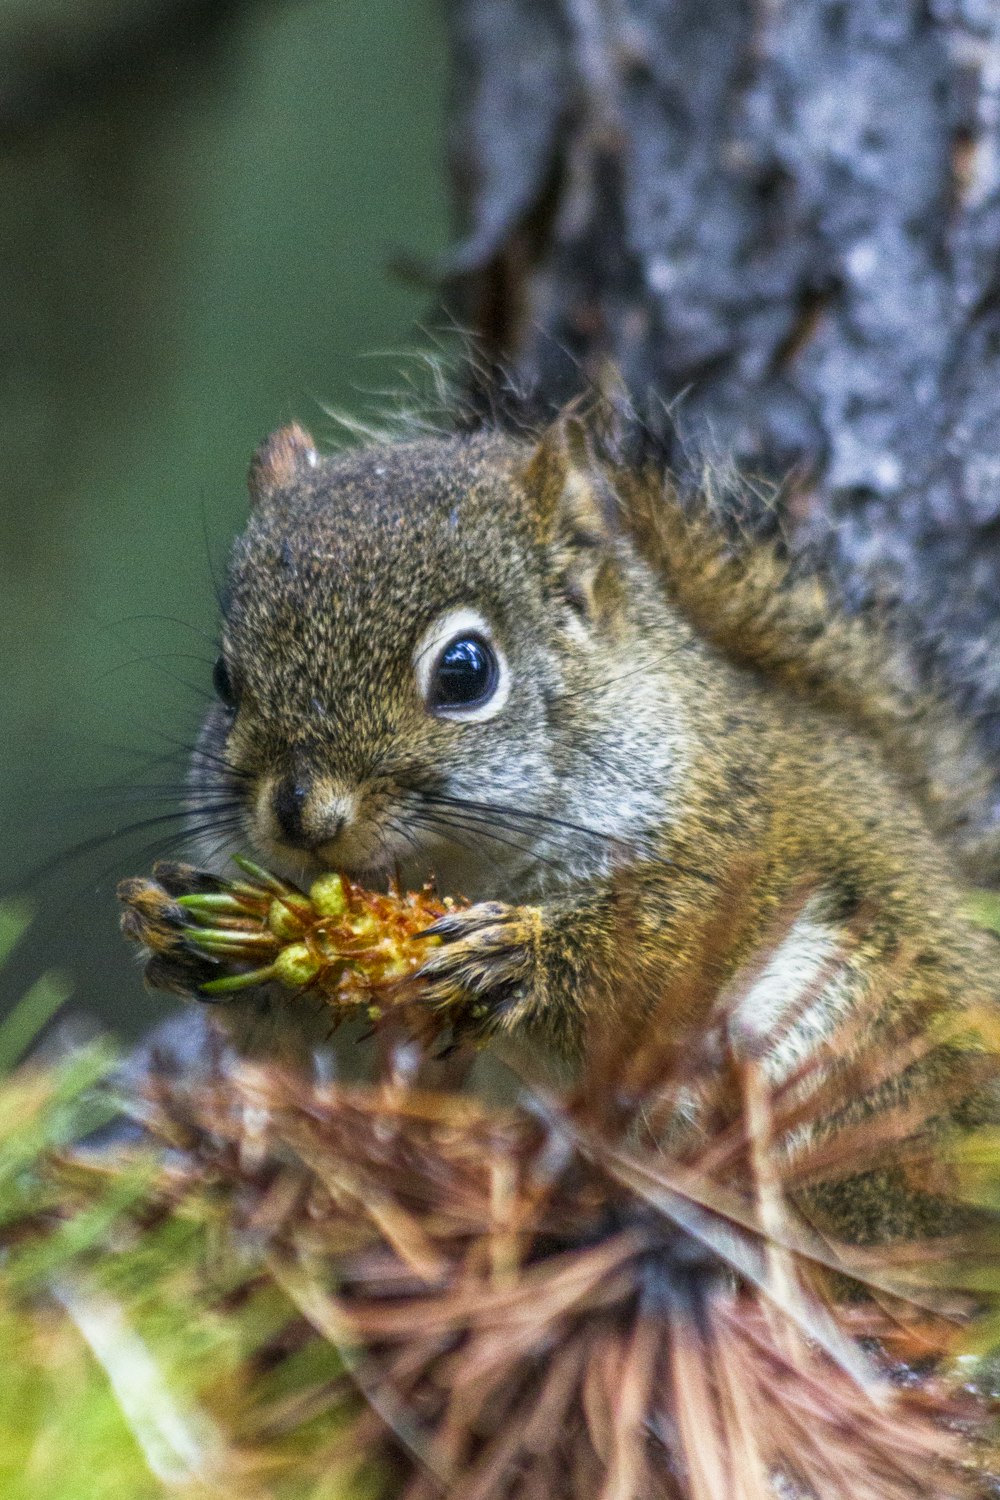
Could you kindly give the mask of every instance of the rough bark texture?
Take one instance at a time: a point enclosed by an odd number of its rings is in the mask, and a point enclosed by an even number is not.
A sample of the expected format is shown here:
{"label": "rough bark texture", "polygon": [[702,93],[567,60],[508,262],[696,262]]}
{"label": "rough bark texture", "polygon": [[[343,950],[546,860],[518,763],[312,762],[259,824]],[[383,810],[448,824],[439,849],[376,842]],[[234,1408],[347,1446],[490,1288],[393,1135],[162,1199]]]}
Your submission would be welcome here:
{"label": "rough bark texture", "polygon": [[616,362],[637,402],[669,405],[674,466],[690,473],[704,455],[734,457],[743,469],[777,479],[795,473],[791,511],[830,559],[849,601],[897,600],[919,624],[913,647],[925,670],[940,670],[1000,763],[1000,5],[994,0],[503,0],[453,0],[453,160],[464,235],[450,267],[458,316],[481,333],[487,350],[553,395],[568,393],[608,355]]}

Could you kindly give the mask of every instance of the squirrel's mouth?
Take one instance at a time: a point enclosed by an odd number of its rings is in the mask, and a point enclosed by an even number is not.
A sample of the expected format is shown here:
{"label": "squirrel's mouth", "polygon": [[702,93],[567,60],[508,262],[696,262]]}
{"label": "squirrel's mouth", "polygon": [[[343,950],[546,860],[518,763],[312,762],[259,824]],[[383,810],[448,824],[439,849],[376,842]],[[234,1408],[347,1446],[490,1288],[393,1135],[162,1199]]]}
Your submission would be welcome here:
{"label": "squirrel's mouth", "polygon": [[[450,806],[438,816],[431,816],[420,802],[413,806],[412,798],[383,794],[376,798],[338,787],[335,795],[282,803],[280,783],[272,777],[259,783],[244,804],[240,832],[211,850],[210,865],[224,873],[232,853],[247,853],[286,879],[306,888],[319,875],[333,870],[373,890],[384,890],[393,883],[412,891],[431,883],[440,894],[476,900],[511,896],[518,883],[520,861],[507,855],[509,848],[524,856],[526,852],[515,839],[487,839],[478,823],[467,825]],[[203,863],[210,852],[204,846],[197,851]]]}
{"label": "squirrel's mouth", "polygon": [[[300,885],[308,885],[319,875],[334,871],[372,890],[385,890],[396,878],[401,862],[389,855],[370,857],[353,857],[329,844],[309,850],[294,847],[275,840],[254,838],[253,842],[255,851],[275,873]],[[417,883],[421,884],[434,877],[428,866],[428,873]]]}
{"label": "squirrel's mouth", "polygon": [[441,895],[480,900],[504,894],[510,884],[503,871],[483,851],[416,828],[412,830],[394,821],[393,827],[384,834],[350,845],[340,838],[307,851],[268,837],[253,838],[254,852],[275,873],[306,887],[320,874],[333,870],[369,889],[385,891],[393,884],[404,890],[418,890],[429,884]]}
{"label": "squirrel's mouth", "polygon": [[252,822],[248,830],[256,853],[277,873],[301,885],[307,885],[319,875],[334,870],[351,880],[374,890],[384,890],[394,882],[407,889],[417,889],[429,882],[439,884],[440,872],[432,850],[423,848],[423,841],[394,819],[386,829],[360,820],[338,830],[335,837],[312,842],[307,846],[278,837],[270,828],[261,829]]}

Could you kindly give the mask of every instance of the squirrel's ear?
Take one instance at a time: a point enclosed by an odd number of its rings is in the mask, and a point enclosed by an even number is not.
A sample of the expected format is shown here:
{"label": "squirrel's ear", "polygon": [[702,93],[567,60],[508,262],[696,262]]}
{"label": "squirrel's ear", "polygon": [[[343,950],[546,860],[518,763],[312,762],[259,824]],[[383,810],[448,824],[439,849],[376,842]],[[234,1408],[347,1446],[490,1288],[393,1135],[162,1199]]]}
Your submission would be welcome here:
{"label": "squirrel's ear", "polygon": [[588,428],[571,406],[565,410],[543,433],[524,473],[524,478],[535,505],[543,540],[585,547],[598,547],[608,542],[614,533],[615,498],[592,451]]}
{"label": "squirrel's ear", "polygon": [[594,618],[601,614],[609,596],[609,587],[617,570],[611,545],[616,534],[617,498],[592,449],[588,428],[577,413],[569,407],[545,430],[523,474],[543,542],[547,547],[568,598],[581,614]]}
{"label": "squirrel's ear", "polygon": [[293,423],[270,434],[255,452],[248,474],[248,487],[252,507],[262,505],[310,474],[318,465],[318,454],[312,437],[300,425]]}

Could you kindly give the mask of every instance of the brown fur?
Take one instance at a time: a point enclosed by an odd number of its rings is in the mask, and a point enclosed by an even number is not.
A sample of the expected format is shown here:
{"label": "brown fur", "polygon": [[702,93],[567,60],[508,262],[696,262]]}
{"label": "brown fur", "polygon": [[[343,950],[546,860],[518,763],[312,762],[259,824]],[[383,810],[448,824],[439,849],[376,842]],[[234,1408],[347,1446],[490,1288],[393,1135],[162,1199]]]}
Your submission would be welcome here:
{"label": "brown fur", "polygon": [[735,545],[713,515],[716,507],[708,474],[702,504],[692,512],[671,498],[665,504],[657,476],[625,478],[627,522],[644,556],[663,576],[671,597],[701,634],[735,663],[759,670],[803,700],[824,708],[881,745],[889,762],[920,804],[933,829],[945,839],[971,879],[994,883],[1000,873],[1000,851],[975,818],[989,802],[992,775],[972,732],[944,698],[917,686],[890,629],[843,613],[817,573],[800,577],[775,545],[751,539]]}
{"label": "brown fur", "polygon": [[[241,805],[237,838],[296,879],[332,863],[367,881],[397,865],[408,885],[430,876],[476,903],[440,924],[445,942],[424,968],[433,995],[443,1004],[472,991],[485,1004],[487,1030],[577,1048],[589,1006],[622,1007],[621,1026],[640,1025],[636,995],[651,1005],[699,959],[703,929],[741,871],[753,872],[705,999],[747,962],[796,893],[810,892],[781,981],[794,996],[797,970],[837,948],[850,956],[827,1018],[885,991],[883,1018],[909,1030],[934,1014],[996,1001],[995,949],[965,914],[960,866],[987,868],[964,823],[980,776],[959,724],[907,682],[887,637],[838,613],[818,579],[797,576],[770,545],[732,538],[715,521],[712,501],[684,508],[654,469],[622,467],[597,456],[585,421],[568,413],[537,441],[491,433],[381,445],[319,462],[301,430],[271,438],[252,469],[256,510],[234,554],[224,641],[239,708],[210,714],[193,774],[193,801],[221,789]],[[465,606],[480,611],[509,660],[510,702],[488,722],[446,723],[426,710],[415,687],[415,651],[436,619]],[[288,844],[274,818],[281,791],[295,785],[302,812],[301,837]],[[893,1216],[880,1188],[851,1229],[857,1238],[873,1233],[871,1201]],[[678,1032],[697,1016],[677,1014]]]}

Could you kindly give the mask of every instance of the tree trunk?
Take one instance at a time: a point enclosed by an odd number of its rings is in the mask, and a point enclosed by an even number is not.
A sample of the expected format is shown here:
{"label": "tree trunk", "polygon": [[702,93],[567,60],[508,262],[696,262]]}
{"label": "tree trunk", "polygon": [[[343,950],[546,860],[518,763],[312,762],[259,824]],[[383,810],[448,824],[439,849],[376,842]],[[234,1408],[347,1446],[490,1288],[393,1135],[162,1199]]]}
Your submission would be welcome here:
{"label": "tree trunk", "polygon": [[790,519],[827,557],[850,605],[891,600],[911,619],[914,659],[944,680],[1000,762],[1000,6],[993,0],[531,0],[453,0],[453,163],[464,236],[451,263],[454,310],[481,338],[488,355],[555,396],[568,395],[610,356],[640,407],[668,409],[672,463],[681,474],[694,474],[704,456],[734,458],[744,472],[787,481]]}

